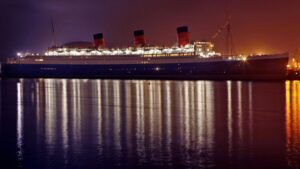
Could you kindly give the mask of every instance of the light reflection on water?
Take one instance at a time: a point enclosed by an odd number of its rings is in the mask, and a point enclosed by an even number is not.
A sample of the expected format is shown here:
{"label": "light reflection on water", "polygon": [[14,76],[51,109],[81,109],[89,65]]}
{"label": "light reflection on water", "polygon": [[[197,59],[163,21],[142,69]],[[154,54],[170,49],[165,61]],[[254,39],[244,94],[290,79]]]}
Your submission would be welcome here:
{"label": "light reflection on water", "polygon": [[18,83],[17,86],[17,146],[19,151],[17,153],[18,160],[20,160],[20,162],[23,158],[23,153],[22,149],[23,143],[23,125],[24,121],[23,114],[23,104],[22,106],[23,100],[22,94],[23,92],[23,87],[21,83]]}
{"label": "light reflection on water", "polygon": [[[21,79],[15,84],[17,109],[16,110],[16,142],[18,163],[25,168],[150,168],[252,168],[256,166],[278,168],[299,168],[300,144],[299,140],[300,130],[299,122],[300,98],[300,81],[279,82],[275,83],[228,81],[223,82],[205,81],[169,81],[105,80],[29,79],[25,80]],[[14,82],[9,82],[12,91]]]}
{"label": "light reflection on water", "polygon": [[286,141],[287,157],[288,165],[293,168],[300,168],[300,81],[286,81],[285,85],[286,91]]}

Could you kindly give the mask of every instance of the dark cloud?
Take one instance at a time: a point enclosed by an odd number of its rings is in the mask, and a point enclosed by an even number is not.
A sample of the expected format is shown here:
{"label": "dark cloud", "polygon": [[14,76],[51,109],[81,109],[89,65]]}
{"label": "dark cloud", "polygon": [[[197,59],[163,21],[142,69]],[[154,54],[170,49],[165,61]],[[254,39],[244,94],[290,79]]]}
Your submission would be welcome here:
{"label": "dark cloud", "polygon": [[[144,28],[145,30],[147,41],[152,44],[162,44],[171,45],[176,41],[175,28],[181,25],[189,25],[192,38],[197,40],[208,39],[225,22],[226,4],[227,0],[117,0],[9,0],[1,0],[1,7],[0,17],[1,27],[1,51],[3,51],[2,58],[10,55],[17,51],[30,49],[34,51],[41,51],[51,45],[51,33],[50,16],[54,18],[57,39],[57,43],[61,44],[70,41],[84,40],[89,41],[95,32],[103,32],[106,38],[107,44],[111,46],[123,46],[132,44],[132,30]],[[235,47],[238,52],[255,52],[262,50],[269,52],[280,52],[295,48],[300,46],[300,25],[299,21],[300,15],[300,1],[296,0],[246,0],[242,1],[238,0],[231,0],[230,11],[232,14],[232,24],[234,33]],[[220,37],[215,41],[217,49],[221,51],[224,49],[224,35],[220,35]]]}

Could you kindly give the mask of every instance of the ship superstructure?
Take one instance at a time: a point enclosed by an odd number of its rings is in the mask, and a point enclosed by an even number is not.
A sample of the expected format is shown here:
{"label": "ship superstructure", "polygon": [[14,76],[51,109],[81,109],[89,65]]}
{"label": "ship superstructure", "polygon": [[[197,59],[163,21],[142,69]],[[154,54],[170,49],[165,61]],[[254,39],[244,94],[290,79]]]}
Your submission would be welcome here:
{"label": "ship superstructure", "polygon": [[121,78],[164,79],[262,79],[266,78],[275,79],[280,79],[284,78],[288,59],[288,54],[256,56],[223,56],[213,50],[214,45],[211,42],[201,41],[190,42],[188,27],[184,26],[177,28],[177,44],[170,47],[154,46],[147,45],[144,34],[144,30],[140,30],[134,31],[134,43],[133,47],[119,48],[107,48],[105,44],[104,35],[100,33],[95,34],[93,45],[89,46],[79,46],[73,45],[49,48],[45,53],[41,55],[31,54],[21,55],[7,60],[2,69],[3,76],[12,77],[65,77],[88,78]]}
{"label": "ship superstructure", "polygon": [[63,47],[55,47],[48,49],[44,56],[103,56],[126,55],[124,56],[133,55],[138,55],[144,57],[182,56],[195,55],[205,58],[215,56],[220,56],[220,54],[213,51],[214,45],[210,42],[203,41],[201,42],[195,42],[191,43],[189,36],[188,27],[183,26],[177,28],[177,44],[171,47],[155,46],[147,46],[144,34],[144,30],[138,30],[133,32],[134,38],[134,46],[125,48],[106,48],[104,37],[102,33],[98,33],[94,35],[94,46],[89,48],[67,47],[61,46]]}
{"label": "ship superstructure", "polygon": [[178,56],[183,56],[196,55],[200,57],[206,58],[216,56],[221,56],[221,54],[213,51],[213,44],[210,42],[194,42],[194,44],[187,44],[183,46],[165,47],[160,46],[144,47],[133,47],[112,49],[104,48],[74,48],[60,47],[50,48],[45,54],[45,56],[102,56],[117,56],[122,55],[126,56],[133,55],[137,55],[143,57],[155,57]]}

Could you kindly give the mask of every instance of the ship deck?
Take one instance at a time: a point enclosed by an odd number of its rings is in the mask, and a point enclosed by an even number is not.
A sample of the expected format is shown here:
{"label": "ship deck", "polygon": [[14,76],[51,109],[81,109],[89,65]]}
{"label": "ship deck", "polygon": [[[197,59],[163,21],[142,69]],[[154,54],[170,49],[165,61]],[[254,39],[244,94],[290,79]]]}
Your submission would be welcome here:
{"label": "ship deck", "polygon": [[177,64],[186,63],[196,63],[200,62],[205,63],[215,62],[234,61],[260,60],[271,59],[278,59],[288,57],[282,53],[277,55],[250,56],[244,60],[238,57],[234,58],[218,56],[214,56],[209,58],[202,58],[198,56],[193,55],[183,56],[165,56],[155,57],[156,56],[149,57],[145,57],[137,55],[110,56],[43,56],[45,55],[37,56],[29,56],[22,58],[14,58],[10,59],[5,63],[10,64],[92,64],[90,65],[99,64],[107,65],[120,64],[168,64],[173,63]]}

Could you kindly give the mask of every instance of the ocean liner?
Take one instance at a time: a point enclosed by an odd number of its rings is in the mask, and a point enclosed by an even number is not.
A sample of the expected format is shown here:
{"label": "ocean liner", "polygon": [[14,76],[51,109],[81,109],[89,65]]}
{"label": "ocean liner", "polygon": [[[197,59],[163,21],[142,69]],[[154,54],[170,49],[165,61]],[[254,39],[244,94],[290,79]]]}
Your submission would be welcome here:
{"label": "ocean liner", "polygon": [[51,47],[43,54],[19,54],[16,57],[7,59],[2,65],[1,72],[3,77],[16,77],[33,78],[37,77],[62,78],[90,78],[145,79],[212,79],[216,80],[231,79],[247,79],[251,80],[280,79],[284,79],[286,75],[286,66],[288,62],[288,54],[239,56],[225,56],[212,50],[214,46],[211,42],[203,41],[190,42],[189,35],[188,26],[177,27],[177,44],[171,47],[153,46],[148,46],[145,40],[144,31],[140,30],[134,31],[134,47],[112,49],[106,48],[103,33],[94,34],[94,40],[93,45],[87,45],[69,44],[58,47]]}

